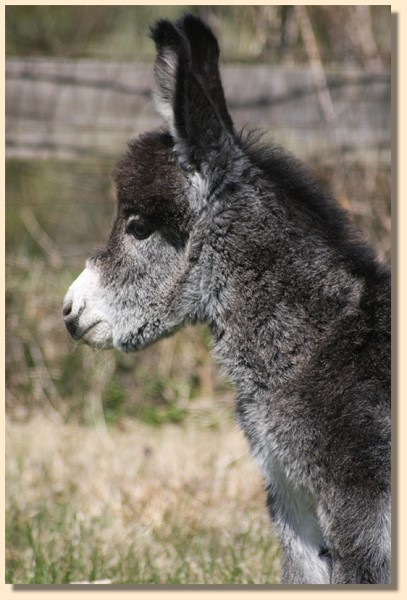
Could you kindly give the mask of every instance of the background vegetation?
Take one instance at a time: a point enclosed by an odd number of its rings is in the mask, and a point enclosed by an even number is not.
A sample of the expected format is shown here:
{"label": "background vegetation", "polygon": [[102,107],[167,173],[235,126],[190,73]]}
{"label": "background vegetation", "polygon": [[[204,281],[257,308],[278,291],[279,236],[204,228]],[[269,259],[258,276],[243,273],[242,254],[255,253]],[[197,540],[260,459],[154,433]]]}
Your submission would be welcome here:
{"label": "background vegetation", "polygon": [[[222,49],[223,61],[266,61],[294,63],[307,63],[298,15],[294,6],[139,6],[6,6],[6,55],[26,56],[92,57],[135,61],[150,61],[154,56],[154,47],[146,34],[150,25],[158,18],[177,18],[184,12],[188,11],[207,20],[217,33]],[[365,67],[373,62],[389,66],[391,58],[390,11],[388,6],[322,6],[309,6],[308,11],[318,42],[324,64],[335,64]]]}
{"label": "background vegetation", "polygon": [[[6,288],[7,532],[7,582],[12,583],[55,583],[106,580],[116,583],[273,583],[278,579],[279,558],[266,515],[262,483],[248,456],[245,442],[233,423],[233,392],[210,356],[210,340],[205,327],[191,328],[139,354],[98,353],[69,341],[60,317],[62,300],[67,288],[83,267],[84,258],[104,243],[114,211],[110,178],[111,160],[90,156],[80,162],[33,157],[29,160],[9,159],[6,164]],[[92,57],[103,60],[153,61],[153,45],[146,35],[150,23],[162,16],[176,17],[186,9],[207,18],[220,38],[223,61],[307,65],[316,60],[324,67],[388,70],[390,63],[390,8],[311,6],[304,15],[290,6],[196,7],[7,6],[6,11],[6,54],[12,56]],[[363,166],[357,159],[346,174],[347,208],[384,259],[390,261],[390,170],[388,165]],[[325,165],[322,159],[314,165],[326,182],[336,178],[339,165]],[[317,43],[317,56],[307,41],[307,23]]]}

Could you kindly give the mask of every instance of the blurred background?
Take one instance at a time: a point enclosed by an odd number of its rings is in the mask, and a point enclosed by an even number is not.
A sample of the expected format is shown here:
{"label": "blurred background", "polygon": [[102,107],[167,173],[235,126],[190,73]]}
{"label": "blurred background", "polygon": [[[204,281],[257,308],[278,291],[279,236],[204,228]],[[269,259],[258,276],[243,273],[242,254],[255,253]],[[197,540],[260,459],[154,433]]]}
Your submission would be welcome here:
{"label": "blurred background", "polygon": [[[233,427],[233,392],[210,355],[210,340],[205,327],[190,328],[134,356],[114,352],[99,353],[71,342],[61,321],[61,305],[66,289],[83,268],[86,257],[104,244],[115,211],[110,172],[129,138],[161,124],[152,104],[154,46],[147,33],[155,18],[176,18],[187,10],[209,21],[221,46],[221,70],[229,109],[238,127],[259,128],[311,166],[338,198],[383,260],[390,262],[391,131],[390,94],[391,42],[390,7],[382,6],[6,6],[6,406],[8,430],[7,462],[8,466],[7,576],[10,583],[58,583],[98,577],[120,582],[165,583],[178,571],[177,583],[267,583],[278,570],[277,550],[262,538],[264,511],[261,482],[244,458],[246,448]],[[131,456],[138,468],[122,475],[140,491],[137,497],[121,489],[117,501],[129,519],[103,530],[101,521],[112,519],[111,486],[117,490],[117,482],[94,480],[93,497],[104,496],[99,515],[66,506],[89,496],[78,484],[84,439],[90,440],[87,447],[104,447],[106,462],[116,446],[132,447],[136,427],[138,443]],[[173,557],[161,565],[154,544],[164,530],[169,540],[181,535],[174,524],[193,518],[179,515],[181,488],[186,507],[196,504],[196,514],[214,509],[214,522],[189,532],[202,541],[197,567],[177,548],[183,566],[174,570]],[[106,564],[103,559],[112,540],[134,535],[134,524],[158,492],[167,472],[159,461],[153,470],[151,460],[167,444],[180,487],[144,521],[131,556],[118,549],[119,562]],[[200,485],[195,481],[200,467],[195,463],[187,478],[185,443],[190,450],[193,439],[198,460],[228,439],[225,465],[204,463]],[[225,496],[233,503],[238,495],[240,503],[224,509],[235,515],[235,537],[221,548],[216,531],[234,529],[230,522],[214,524]],[[86,526],[96,521],[109,539],[97,540],[86,558],[80,541],[90,536]],[[273,569],[255,572],[258,566],[247,567],[252,546],[254,566],[261,547]],[[239,490],[242,475],[253,482],[250,491]],[[60,477],[69,456],[77,469]],[[107,462],[106,469],[120,479],[120,467]],[[69,542],[70,553],[56,541],[62,534]],[[215,554],[207,556],[208,538]],[[55,464],[56,451],[62,463]],[[145,474],[143,493],[139,486]]]}

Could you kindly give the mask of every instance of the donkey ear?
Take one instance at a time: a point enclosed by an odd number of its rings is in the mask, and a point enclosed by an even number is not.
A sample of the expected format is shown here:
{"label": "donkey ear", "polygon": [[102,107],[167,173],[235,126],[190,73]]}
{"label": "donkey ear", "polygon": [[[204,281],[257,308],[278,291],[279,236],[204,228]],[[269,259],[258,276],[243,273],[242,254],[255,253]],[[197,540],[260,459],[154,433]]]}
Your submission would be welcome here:
{"label": "donkey ear", "polygon": [[181,79],[183,69],[178,68],[179,63],[186,65],[189,61],[189,49],[186,41],[174,24],[167,20],[159,20],[151,30],[151,36],[155,43],[157,54],[154,70],[156,85],[154,97],[157,109],[167,123],[171,133],[175,138],[175,117],[174,110],[176,102],[177,84],[177,79]]}
{"label": "donkey ear", "polygon": [[193,72],[199,80],[213,104],[225,126],[230,132],[234,132],[233,123],[228,111],[225,99],[218,66],[219,52],[219,47],[216,39],[210,28],[200,19],[190,14],[186,14],[178,23],[179,29],[183,31],[188,41],[191,54],[191,64]]}
{"label": "donkey ear", "polygon": [[195,168],[201,170],[205,165],[209,166],[219,160],[219,156],[224,154],[231,142],[234,132],[232,121],[227,109],[219,74],[218,65],[219,48],[216,39],[209,28],[201,20],[189,15],[174,23],[164,20],[158,22],[152,30],[152,37],[156,44],[157,56],[155,67],[157,108],[166,121],[177,145],[177,150],[182,161]]}

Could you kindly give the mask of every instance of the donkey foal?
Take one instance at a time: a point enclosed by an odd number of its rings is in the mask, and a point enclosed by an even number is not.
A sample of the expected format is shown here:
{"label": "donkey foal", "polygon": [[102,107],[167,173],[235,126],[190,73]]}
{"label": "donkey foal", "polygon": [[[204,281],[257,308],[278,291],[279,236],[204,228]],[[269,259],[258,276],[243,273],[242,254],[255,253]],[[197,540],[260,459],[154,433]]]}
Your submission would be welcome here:
{"label": "donkey foal", "polygon": [[151,29],[157,52],[155,67],[156,105],[167,127],[132,140],[114,172],[118,203],[116,216],[106,248],[88,260],[86,268],[68,290],[62,311],[70,336],[98,348],[116,348],[126,352],[139,350],[189,323],[205,322],[212,332],[215,352],[237,389],[236,415],[264,477],[270,511],[283,551],[282,582],[288,584],[390,583],[390,272],[358,237],[344,212],[293,157],[275,147],[264,148],[253,137],[237,134],[227,108],[218,69],[218,44],[210,29],[200,20],[188,14],[176,22],[160,21]]}

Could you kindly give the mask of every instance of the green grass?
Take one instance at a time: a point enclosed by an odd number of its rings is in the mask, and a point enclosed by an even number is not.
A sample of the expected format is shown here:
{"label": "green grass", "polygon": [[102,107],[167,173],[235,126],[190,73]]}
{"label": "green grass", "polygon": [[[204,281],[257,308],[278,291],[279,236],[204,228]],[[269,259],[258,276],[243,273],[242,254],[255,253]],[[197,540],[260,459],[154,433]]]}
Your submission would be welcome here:
{"label": "green grass", "polygon": [[[113,584],[140,584],[182,585],[199,584],[215,585],[236,584],[258,584],[277,583],[274,564],[277,560],[277,552],[269,534],[257,531],[223,536],[221,532],[207,533],[204,528],[189,535],[185,531],[185,525],[175,524],[171,530],[167,528],[165,536],[155,535],[149,541],[149,545],[141,549],[137,539],[130,537],[125,543],[107,548],[96,532],[103,532],[104,523],[96,520],[89,527],[79,526],[74,539],[69,539],[69,525],[74,526],[74,522],[61,524],[50,530],[50,515],[46,515],[47,536],[54,534],[54,539],[46,539],[36,522],[33,527],[27,523],[21,532],[14,531],[13,536],[19,536],[20,546],[24,559],[14,549],[14,556],[8,560],[6,572],[6,583],[35,584],[62,584],[86,581],[92,582],[107,579]],[[259,566],[250,573],[247,563],[253,561],[255,555]],[[63,550],[55,540],[60,536],[64,536],[65,541]],[[14,526],[10,518],[9,529]],[[11,535],[8,543],[14,543]]]}
{"label": "green grass", "polygon": [[224,421],[220,431],[196,426],[191,420],[182,427],[169,425],[156,429],[129,423],[126,429],[77,427],[38,417],[25,424],[8,423],[7,449],[6,550],[6,582],[17,584],[59,584],[107,579],[116,584],[242,584],[277,583],[279,567],[279,553],[266,512],[262,482],[248,455],[246,445],[240,434],[232,425]]}

